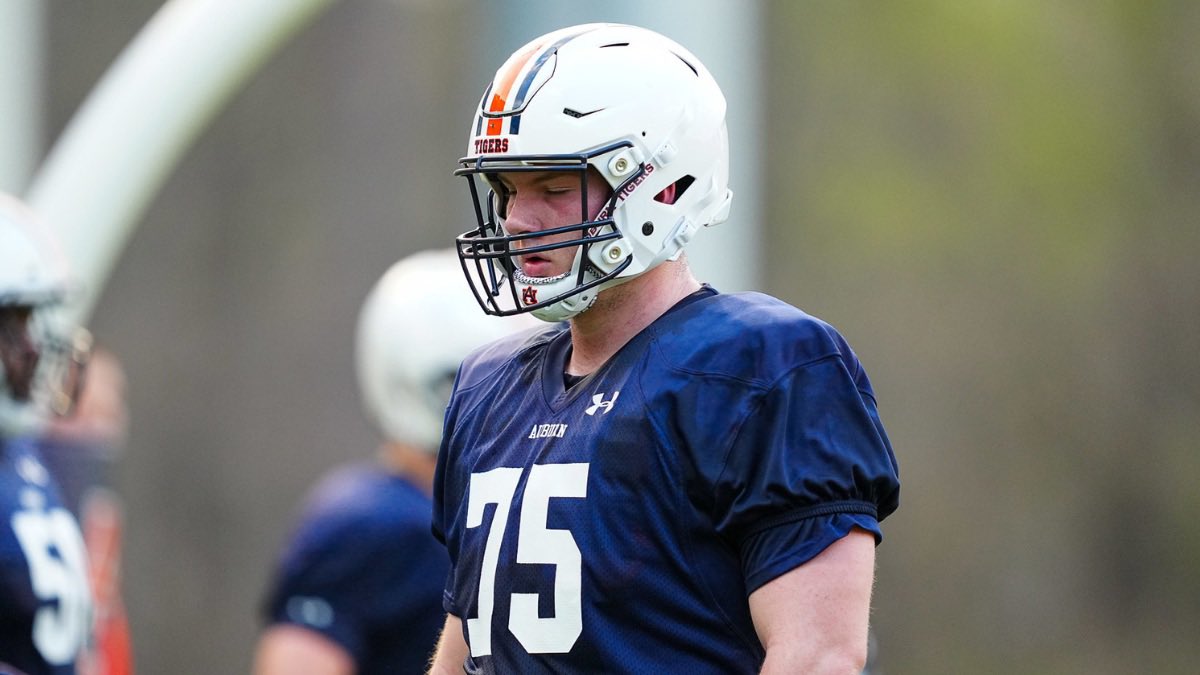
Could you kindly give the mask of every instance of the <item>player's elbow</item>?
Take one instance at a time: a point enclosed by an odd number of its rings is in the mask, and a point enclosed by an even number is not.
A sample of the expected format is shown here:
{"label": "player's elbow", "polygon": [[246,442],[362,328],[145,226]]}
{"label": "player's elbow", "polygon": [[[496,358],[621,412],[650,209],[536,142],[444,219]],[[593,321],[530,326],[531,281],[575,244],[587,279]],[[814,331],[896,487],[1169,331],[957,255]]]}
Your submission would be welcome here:
{"label": "player's elbow", "polygon": [[867,659],[867,650],[865,645],[860,649],[853,647],[847,647],[828,654],[822,660],[818,668],[812,672],[831,675],[859,675],[865,670]]}

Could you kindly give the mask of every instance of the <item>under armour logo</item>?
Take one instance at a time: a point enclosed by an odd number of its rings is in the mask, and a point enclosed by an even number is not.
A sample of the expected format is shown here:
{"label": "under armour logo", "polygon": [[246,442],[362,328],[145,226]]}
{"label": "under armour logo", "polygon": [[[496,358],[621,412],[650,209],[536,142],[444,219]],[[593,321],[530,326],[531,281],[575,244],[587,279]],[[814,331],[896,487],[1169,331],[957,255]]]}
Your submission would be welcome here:
{"label": "under armour logo", "polygon": [[603,410],[605,415],[612,409],[619,395],[619,391],[615,391],[610,399],[605,402],[603,393],[595,394],[592,398],[593,404],[585,410],[586,414],[590,416],[595,415],[598,410]]}
{"label": "under armour logo", "polygon": [[523,302],[526,306],[537,304],[537,288],[530,286],[526,286],[523,290],[522,297]]}

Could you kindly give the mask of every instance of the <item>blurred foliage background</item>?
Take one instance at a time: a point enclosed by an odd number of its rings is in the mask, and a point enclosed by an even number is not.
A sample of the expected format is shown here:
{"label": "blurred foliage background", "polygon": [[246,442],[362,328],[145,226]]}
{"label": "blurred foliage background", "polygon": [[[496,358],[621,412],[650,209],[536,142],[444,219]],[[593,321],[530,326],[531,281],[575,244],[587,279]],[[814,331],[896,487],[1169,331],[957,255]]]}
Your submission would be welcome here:
{"label": "blurred foliage background", "polygon": [[[838,325],[871,372],[905,481],[900,511],[885,523],[873,619],[887,675],[945,673],[1191,673],[1200,661],[1200,489],[1200,263],[1200,4],[1186,0],[921,0],[894,2],[764,2],[760,49],[763,61],[764,289]],[[390,261],[418,249],[444,245],[470,221],[462,188],[450,176],[478,90],[496,64],[476,64],[479,3],[350,0],[339,4],[280,53],[208,130],[154,202],[97,306],[97,338],[124,358],[130,376],[133,431],[116,479],[129,509],[125,578],[138,661],[144,673],[240,672],[248,668],[265,576],[303,491],[328,465],[370,453],[376,437],[358,412],[350,346],[359,301]],[[161,3],[133,0],[120,3],[50,2],[47,144],[57,135],[90,88]],[[511,35],[513,49],[534,35]]]}
{"label": "blurred foliage background", "polygon": [[1198,656],[1191,636],[1200,628],[1200,494],[1195,485],[1200,473],[1200,297],[1200,182],[1200,5],[1187,2],[946,2],[772,3],[768,116],[772,151],[769,228],[779,243],[767,252],[771,289],[843,327],[875,378],[884,418],[902,462],[903,501],[881,549],[876,617],[889,673],[1181,673],[1194,671]]}

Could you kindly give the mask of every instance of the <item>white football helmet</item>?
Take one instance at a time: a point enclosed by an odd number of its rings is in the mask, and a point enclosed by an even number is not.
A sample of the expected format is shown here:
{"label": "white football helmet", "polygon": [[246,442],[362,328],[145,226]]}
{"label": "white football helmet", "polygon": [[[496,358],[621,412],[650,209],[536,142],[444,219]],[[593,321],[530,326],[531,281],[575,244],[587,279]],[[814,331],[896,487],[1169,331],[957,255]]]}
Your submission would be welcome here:
{"label": "white football helmet", "polygon": [[[41,429],[50,414],[67,414],[77,397],[91,343],[90,335],[84,330],[69,331],[53,313],[66,298],[72,287],[65,260],[51,236],[28,207],[9,195],[0,194],[0,312],[5,313],[0,323],[0,420],[0,435],[11,436],[34,433]],[[16,318],[25,311],[29,312],[27,320]]]}
{"label": "white football helmet", "polygon": [[[589,308],[600,291],[646,272],[664,261],[675,259],[701,226],[717,225],[728,217],[732,193],[728,187],[729,160],[724,97],[713,77],[694,55],[666,37],[644,28],[617,24],[586,24],[551,32],[518,49],[501,67],[486,89],[472,123],[467,152],[455,174],[468,179],[479,226],[457,237],[457,251],[477,301],[490,315],[529,312],[546,321],[563,321]],[[579,173],[582,198],[580,222],[514,236],[504,230],[506,195],[498,176],[505,172],[548,170]],[[572,270],[558,277],[526,277],[514,259],[514,241],[523,241],[523,254],[577,246]],[[612,190],[607,203],[594,218],[586,212],[586,173],[590,167],[598,171]],[[538,238],[566,233],[578,235],[566,241],[537,245]],[[666,204],[658,195],[675,185],[675,200]]]}
{"label": "white football helmet", "polygon": [[364,409],[386,438],[435,453],[440,442],[444,413],[460,361],[476,348],[518,330],[539,325],[526,317],[498,318],[485,315],[467,295],[440,291],[462,283],[462,270],[454,251],[446,249],[417,253],[394,264],[377,282],[360,309],[357,330],[356,357],[357,377]]}

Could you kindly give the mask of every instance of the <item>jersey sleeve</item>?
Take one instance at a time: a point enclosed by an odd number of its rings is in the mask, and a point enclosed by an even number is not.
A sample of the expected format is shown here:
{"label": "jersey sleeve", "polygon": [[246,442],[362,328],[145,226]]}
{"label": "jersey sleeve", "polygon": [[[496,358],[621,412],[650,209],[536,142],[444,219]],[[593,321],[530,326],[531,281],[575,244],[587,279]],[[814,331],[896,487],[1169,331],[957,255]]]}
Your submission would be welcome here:
{"label": "jersey sleeve", "polygon": [[363,617],[357,613],[358,608],[353,600],[356,572],[364,562],[357,553],[360,547],[349,547],[349,557],[339,551],[339,543],[344,536],[344,529],[328,519],[310,518],[304,520],[297,529],[278,566],[266,602],[265,613],[268,624],[295,624],[321,634],[340,645],[357,661],[363,648]]}
{"label": "jersey sleeve", "polygon": [[898,507],[899,481],[896,459],[879,419],[869,383],[859,367],[848,368],[841,355],[835,354],[792,369],[759,394],[735,430],[724,461],[709,463],[720,471],[711,477],[712,513],[718,531],[740,550],[748,593],[812,558],[857,526],[883,539],[878,523]]}
{"label": "jersey sleeve", "polygon": [[440,574],[428,579],[431,571],[416,565],[421,557],[415,554],[435,545],[424,527],[396,528],[379,519],[355,517],[353,513],[308,513],[297,529],[278,566],[266,601],[265,612],[267,622],[299,625],[328,637],[347,651],[355,661],[361,663],[369,646],[372,630],[389,616],[413,614],[417,608],[407,608],[403,603],[416,602],[426,595],[417,588],[406,589],[405,584],[436,585],[441,582]]}

